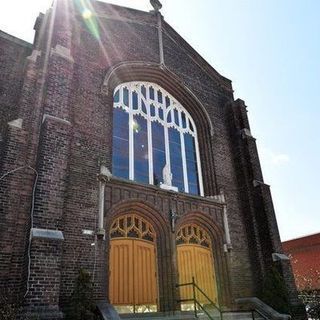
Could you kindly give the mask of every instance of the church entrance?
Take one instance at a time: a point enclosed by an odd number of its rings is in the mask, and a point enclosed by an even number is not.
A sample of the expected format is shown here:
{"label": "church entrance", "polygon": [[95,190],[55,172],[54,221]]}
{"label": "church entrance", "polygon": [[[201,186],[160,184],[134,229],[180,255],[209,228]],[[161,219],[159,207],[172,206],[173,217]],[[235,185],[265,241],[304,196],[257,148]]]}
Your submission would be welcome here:
{"label": "church entrance", "polygon": [[[205,230],[195,225],[186,225],[178,230],[176,241],[177,247],[177,254],[179,278],[179,284],[191,283],[193,279],[200,289],[216,304],[218,303],[217,290],[211,241],[209,236]],[[181,300],[193,298],[193,290],[192,286],[184,286],[180,288],[180,298]],[[196,290],[196,297],[199,302],[203,304],[210,304],[209,300],[198,290]],[[180,306],[182,310],[189,310],[193,308],[193,302],[188,303],[184,303]]]}
{"label": "church entrance", "polygon": [[156,255],[156,235],[151,225],[146,221],[140,217],[134,214],[130,214],[118,218],[113,222],[110,232],[110,252],[109,275],[109,295],[110,301],[120,313],[153,312],[157,312],[157,296]]}

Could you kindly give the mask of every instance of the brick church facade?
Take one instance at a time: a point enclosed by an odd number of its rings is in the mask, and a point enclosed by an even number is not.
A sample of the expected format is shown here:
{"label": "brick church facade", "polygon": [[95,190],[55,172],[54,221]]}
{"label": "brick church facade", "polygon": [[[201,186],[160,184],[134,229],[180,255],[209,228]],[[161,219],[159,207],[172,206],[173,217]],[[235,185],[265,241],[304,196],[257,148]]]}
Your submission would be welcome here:
{"label": "brick church facade", "polygon": [[[259,297],[268,268],[275,264],[284,277],[290,303],[294,310],[298,310],[299,303],[289,262],[285,260],[273,261],[272,254],[277,253],[281,256],[282,249],[269,186],[263,181],[255,140],[251,134],[244,100],[234,100],[231,82],[216,71],[169,26],[158,11],[144,12],[93,1],[85,8],[72,1],[56,0],[51,8],[36,19],[34,44],[30,44],[1,32],[0,37],[0,240],[0,288],[13,301],[24,301],[24,306],[42,315],[42,319],[60,318],[73,290],[79,269],[84,268],[91,274],[94,284],[94,297],[129,309],[151,304],[154,310],[170,313],[180,308],[178,301],[184,294],[175,285],[187,280],[191,273],[183,269],[190,262],[195,267],[203,257],[201,274],[192,274],[201,285],[208,286],[208,294],[221,308],[234,310],[236,298]],[[151,291],[145,296],[136,291],[142,280]],[[209,281],[200,278],[202,273],[211,276]],[[154,272],[154,279],[143,278]],[[126,297],[126,291],[134,293]]]}

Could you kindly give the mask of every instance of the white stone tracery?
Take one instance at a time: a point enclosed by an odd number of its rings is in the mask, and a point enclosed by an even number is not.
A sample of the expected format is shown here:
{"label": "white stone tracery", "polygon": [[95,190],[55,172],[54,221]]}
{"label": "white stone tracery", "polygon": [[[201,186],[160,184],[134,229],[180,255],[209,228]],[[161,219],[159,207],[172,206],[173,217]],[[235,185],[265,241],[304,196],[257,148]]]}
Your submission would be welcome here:
{"label": "white stone tracery", "polygon": [[[185,192],[189,192],[187,168],[185,150],[184,134],[187,133],[193,137],[195,142],[196,162],[198,174],[198,180],[200,195],[203,196],[203,187],[201,166],[196,126],[192,118],[186,109],[171,95],[157,84],[148,82],[137,82],[136,81],[119,84],[114,91],[114,108],[119,108],[125,110],[129,116],[129,179],[134,181],[134,115],[139,115],[147,120],[148,142],[149,183],[153,185],[153,165],[152,130],[151,126],[152,122],[156,121],[162,124],[164,128],[165,154],[166,160],[166,166],[171,173],[169,138],[168,129],[172,127],[176,129],[180,134],[182,160],[183,174]],[[128,90],[128,102],[124,102],[124,90]],[[137,106],[133,107],[133,92],[137,97]],[[154,96],[150,97],[150,88],[154,89]],[[159,102],[159,95],[162,95],[162,102]]]}

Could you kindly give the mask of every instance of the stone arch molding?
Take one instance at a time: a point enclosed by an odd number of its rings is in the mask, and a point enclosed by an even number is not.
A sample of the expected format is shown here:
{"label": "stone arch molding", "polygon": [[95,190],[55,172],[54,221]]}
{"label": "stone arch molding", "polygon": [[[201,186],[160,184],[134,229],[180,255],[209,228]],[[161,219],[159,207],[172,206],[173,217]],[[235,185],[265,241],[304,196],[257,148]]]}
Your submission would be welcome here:
{"label": "stone arch molding", "polygon": [[186,225],[191,224],[197,225],[205,230],[209,235],[212,242],[212,246],[215,251],[219,251],[223,248],[224,238],[224,232],[221,226],[213,221],[211,216],[203,212],[199,211],[190,211],[185,214],[177,221],[176,230],[178,230],[182,227]]}
{"label": "stone arch molding", "polygon": [[209,239],[203,239],[201,240],[208,243],[208,248],[212,251],[216,273],[218,294],[218,299],[222,305],[227,301],[230,294],[230,290],[229,273],[227,261],[223,251],[224,237],[224,232],[221,226],[214,221],[211,216],[201,211],[190,211],[185,214],[177,221],[176,230],[176,239],[180,238],[179,237],[179,233],[180,229],[186,226],[198,226],[206,232],[206,237]]}
{"label": "stone arch molding", "polygon": [[160,212],[149,203],[140,199],[131,199],[129,200],[124,200],[114,205],[106,212],[105,227],[106,230],[109,230],[113,221],[117,218],[125,215],[134,213],[138,215],[147,220],[153,227],[156,233],[160,236],[167,238],[169,235],[169,221],[164,218]]}
{"label": "stone arch molding", "polygon": [[[159,298],[159,311],[167,310],[166,307],[176,300],[175,291],[175,283],[172,279],[172,274],[174,274],[174,266],[171,258],[172,254],[170,243],[171,230],[169,221],[152,205],[146,201],[139,199],[122,200],[111,207],[105,214],[105,228],[108,234],[107,243],[110,241],[109,234],[112,223],[119,217],[129,214],[135,214],[150,223],[155,233],[155,243],[157,250],[157,258],[159,262],[157,266]],[[109,261],[110,256],[109,247],[110,246],[106,245],[106,261]]]}
{"label": "stone arch molding", "polygon": [[166,90],[174,95],[175,92],[185,95],[193,103],[188,103],[188,105],[194,105],[197,109],[198,112],[202,113],[203,118],[209,127],[210,133],[213,137],[214,133],[214,127],[207,111],[202,103],[187,85],[183,83],[183,80],[165,66],[154,63],[137,62],[122,62],[110,68],[105,77],[102,87],[102,92],[108,95],[111,94],[116,87],[123,82],[138,81],[148,81],[156,83],[161,86]]}
{"label": "stone arch molding", "polygon": [[205,107],[197,97],[181,78],[164,66],[158,64],[138,61],[133,62],[122,62],[112,67],[108,70],[102,85],[102,92],[106,97],[108,104],[112,105],[114,91],[117,86],[126,82],[135,82],[135,81],[155,83],[172,95],[190,114],[197,126],[198,130],[199,145],[201,162],[203,174],[203,181],[204,195],[213,195],[217,193],[214,162],[213,145],[214,127],[210,117]]}

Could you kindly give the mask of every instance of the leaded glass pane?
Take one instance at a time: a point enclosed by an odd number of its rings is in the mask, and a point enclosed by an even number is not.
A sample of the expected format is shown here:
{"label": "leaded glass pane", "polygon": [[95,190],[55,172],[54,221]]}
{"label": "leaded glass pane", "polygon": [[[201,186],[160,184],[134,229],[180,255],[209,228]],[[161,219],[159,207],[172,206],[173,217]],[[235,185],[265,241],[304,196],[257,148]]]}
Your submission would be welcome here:
{"label": "leaded glass pane", "polygon": [[137,92],[134,91],[132,94],[132,98],[133,110],[138,110],[138,96]]}
{"label": "leaded glass pane", "polygon": [[154,91],[153,87],[150,87],[149,90],[149,96],[151,100],[154,100]]}
{"label": "leaded glass pane", "polygon": [[112,164],[113,166],[112,171],[115,176],[127,179],[129,178],[129,114],[124,110],[119,108],[115,108],[113,115],[113,153]]}
{"label": "leaded glass pane", "polygon": [[114,95],[114,103],[118,103],[119,101],[119,90],[117,90]]}
{"label": "leaded glass pane", "polygon": [[183,169],[182,160],[181,147],[180,134],[178,130],[174,128],[169,128],[168,130],[169,136],[170,158],[171,169],[172,175],[172,184],[177,187],[178,187],[178,190],[183,192],[185,190],[184,186]]}
{"label": "leaded glass pane", "polygon": [[186,159],[187,173],[188,179],[189,193],[195,194],[199,194],[198,172],[197,167],[196,157],[196,153],[194,137],[187,133],[185,134],[184,135],[185,145]]}
{"label": "leaded glass pane", "polygon": [[141,92],[145,99],[146,97],[146,87],[143,85],[141,88]]}
{"label": "leaded glass pane", "polygon": [[169,107],[170,105],[170,99],[167,95],[165,99],[166,103],[166,107]]}
{"label": "leaded glass pane", "polygon": [[125,87],[123,90],[123,102],[125,106],[129,106],[129,90]]}
{"label": "leaded glass pane", "polygon": [[167,115],[167,122],[170,123],[171,123],[172,120],[171,115],[171,109]]}
{"label": "leaded glass pane", "polygon": [[189,127],[192,132],[194,131],[193,126],[191,120],[189,120]]}
{"label": "leaded glass pane", "polygon": [[174,111],[174,118],[175,124],[179,126],[179,115],[177,110],[175,108]]}
{"label": "leaded glass pane", "polygon": [[163,125],[158,122],[152,122],[152,132],[153,154],[153,173],[154,185],[160,185],[160,182],[164,182],[163,181],[162,171],[166,163],[165,154],[164,128]]}
{"label": "leaded glass pane", "polygon": [[147,115],[147,109],[145,104],[144,101],[141,101],[142,105],[142,112]]}
{"label": "leaded glass pane", "polygon": [[134,131],[134,175],[135,181],[145,183],[149,183],[149,179],[148,146],[147,120],[143,117],[138,115],[134,115],[134,120],[136,128]]}
{"label": "leaded glass pane", "polygon": [[162,121],[164,119],[163,116],[163,109],[161,108],[160,107],[158,111],[159,113],[159,117]]}
{"label": "leaded glass pane", "polygon": [[150,115],[154,117],[155,115],[155,107],[152,103],[150,106]]}
{"label": "leaded glass pane", "polygon": [[182,127],[185,128],[186,128],[186,116],[184,112],[181,113],[182,123]]}

